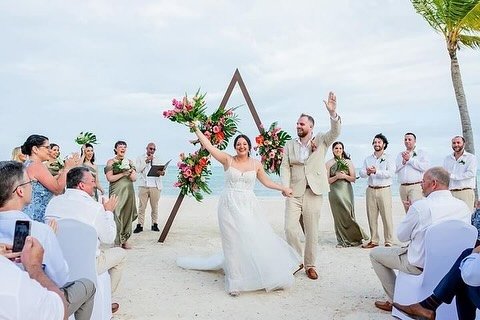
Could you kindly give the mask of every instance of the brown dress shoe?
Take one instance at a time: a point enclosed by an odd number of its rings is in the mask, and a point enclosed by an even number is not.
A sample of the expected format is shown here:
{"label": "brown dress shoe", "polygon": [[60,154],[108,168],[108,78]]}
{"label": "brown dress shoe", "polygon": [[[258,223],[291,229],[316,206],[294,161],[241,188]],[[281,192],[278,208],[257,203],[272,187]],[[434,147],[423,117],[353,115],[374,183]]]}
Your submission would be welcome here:
{"label": "brown dress shoe", "polygon": [[364,244],[360,247],[367,249],[370,249],[378,246],[378,244],[374,244],[374,243],[370,241],[371,242],[366,243],[368,244]]}
{"label": "brown dress shoe", "polygon": [[421,305],[418,303],[406,306],[398,304],[399,303],[393,303],[393,307],[394,305],[398,310],[415,319],[418,319],[419,316],[422,319],[434,320],[436,316],[436,315],[435,311],[425,308]]}
{"label": "brown dress shoe", "polygon": [[117,312],[119,308],[119,304],[117,303],[112,303],[112,313],[113,313]]}
{"label": "brown dress shoe", "polygon": [[375,301],[375,303],[374,303],[376,307],[382,310],[390,312],[392,311],[392,306],[393,306],[391,302],[387,301]]}
{"label": "brown dress shoe", "polygon": [[314,280],[318,279],[318,275],[314,268],[312,267],[310,267],[306,269],[306,273],[308,277],[309,278],[313,280]]}

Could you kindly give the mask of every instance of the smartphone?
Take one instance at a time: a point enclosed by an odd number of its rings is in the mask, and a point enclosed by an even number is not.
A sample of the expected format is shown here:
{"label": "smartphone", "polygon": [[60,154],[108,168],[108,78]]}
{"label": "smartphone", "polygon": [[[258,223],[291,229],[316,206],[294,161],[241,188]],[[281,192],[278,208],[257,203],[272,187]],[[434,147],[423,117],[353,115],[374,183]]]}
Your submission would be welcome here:
{"label": "smartphone", "polygon": [[21,252],[23,249],[25,243],[26,237],[30,235],[30,221],[26,220],[17,220],[15,224],[14,237],[13,242],[13,246],[12,251],[15,252]]}

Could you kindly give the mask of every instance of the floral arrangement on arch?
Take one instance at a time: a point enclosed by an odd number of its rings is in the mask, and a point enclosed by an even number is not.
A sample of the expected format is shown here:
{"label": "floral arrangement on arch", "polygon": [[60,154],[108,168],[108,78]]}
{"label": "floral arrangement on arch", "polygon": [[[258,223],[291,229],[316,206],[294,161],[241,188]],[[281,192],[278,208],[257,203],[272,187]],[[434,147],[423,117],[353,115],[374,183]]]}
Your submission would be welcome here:
{"label": "floral arrangement on arch", "polygon": [[[173,109],[164,111],[163,116],[171,121],[187,125],[193,122],[198,124],[197,126],[210,141],[213,145],[222,150],[227,147],[229,139],[234,136],[237,131],[238,117],[234,112],[235,108],[225,109],[219,109],[209,116],[206,115],[206,109],[205,94],[200,94],[199,89],[191,100],[186,94],[181,101],[174,99],[172,101]],[[203,200],[203,193],[211,194],[211,190],[208,186],[208,181],[211,174],[210,165],[210,155],[208,151],[203,148],[186,156],[184,153],[180,154],[180,160],[177,164],[179,171],[177,177],[177,181],[173,186],[180,188],[181,194],[186,195],[190,194],[198,201]],[[198,140],[191,141],[194,145],[198,143]]]}
{"label": "floral arrangement on arch", "polygon": [[280,166],[282,162],[284,151],[283,147],[285,146],[286,141],[291,139],[291,136],[280,128],[277,124],[277,122],[273,122],[267,131],[262,126],[260,135],[258,135],[255,139],[257,145],[254,148],[261,157],[261,162],[263,165],[264,169],[268,174],[273,173],[280,175]]}

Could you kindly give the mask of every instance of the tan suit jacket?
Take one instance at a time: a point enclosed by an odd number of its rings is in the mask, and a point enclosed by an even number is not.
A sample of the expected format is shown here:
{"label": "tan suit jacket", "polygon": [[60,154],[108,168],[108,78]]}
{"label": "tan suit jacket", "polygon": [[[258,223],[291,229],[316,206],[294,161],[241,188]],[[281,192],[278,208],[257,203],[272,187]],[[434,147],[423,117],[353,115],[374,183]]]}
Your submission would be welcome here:
{"label": "tan suit jacket", "polygon": [[280,169],[280,173],[282,184],[293,188],[293,197],[301,197],[304,193],[308,184],[314,194],[319,195],[324,194],[329,192],[329,187],[325,163],[325,155],[328,148],[340,134],[341,121],[340,117],[336,120],[330,119],[331,123],[331,127],[329,131],[325,133],[320,133],[315,136],[314,141],[317,148],[314,152],[310,152],[309,156],[303,164],[300,160],[300,145],[298,141],[294,139],[287,141],[284,150],[283,160]]}

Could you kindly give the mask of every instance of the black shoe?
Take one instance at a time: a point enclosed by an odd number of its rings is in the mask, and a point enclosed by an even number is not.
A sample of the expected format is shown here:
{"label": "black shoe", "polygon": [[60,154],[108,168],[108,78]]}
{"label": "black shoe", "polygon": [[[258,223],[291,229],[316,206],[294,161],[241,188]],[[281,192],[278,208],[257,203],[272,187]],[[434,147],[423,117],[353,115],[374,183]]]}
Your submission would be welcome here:
{"label": "black shoe", "polygon": [[134,231],[132,232],[135,233],[139,233],[143,231],[143,227],[139,224],[138,223]]}
{"label": "black shoe", "polygon": [[158,224],[156,223],[154,223],[151,228],[152,232],[153,231],[159,232],[160,231],[158,227]]}

